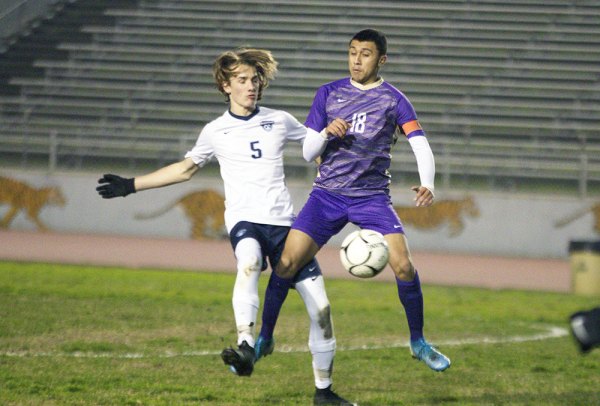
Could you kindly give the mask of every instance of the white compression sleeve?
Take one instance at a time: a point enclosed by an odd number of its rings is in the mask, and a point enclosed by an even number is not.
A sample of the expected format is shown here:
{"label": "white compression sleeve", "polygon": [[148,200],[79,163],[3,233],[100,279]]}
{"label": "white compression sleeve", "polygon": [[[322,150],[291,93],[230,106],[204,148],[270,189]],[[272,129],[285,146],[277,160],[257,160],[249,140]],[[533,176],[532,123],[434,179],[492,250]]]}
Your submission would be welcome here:
{"label": "white compression sleeve", "polygon": [[308,278],[296,283],[296,289],[304,301],[310,320],[309,346],[313,359],[312,363],[316,387],[322,389],[326,388],[332,384],[332,368],[336,347],[336,343],[331,316],[330,304],[326,293],[322,275],[314,279]]}
{"label": "white compression sleeve", "polygon": [[322,154],[326,146],[328,141],[327,136],[324,130],[320,133],[310,128],[307,128],[307,134],[303,144],[303,155],[304,159],[308,162],[312,162]]}
{"label": "white compression sleeve", "polygon": [[254,329],[259,306],[258,283],[259,277],[261,273],[262,257],[260,246],[256,240],[251,238],[244,238],[236,244],[235,253],[237,261],[237,275],[233,291],[232,302],[238,334],[238,345],[245,341],[251,346],[254,347]]}
{"label": "white compression sleeve", "polygon": [[435,167],[435,160],[431,149],[426,137],[421,135],[410,137],[408,140],[414,153],[417,163],[421,186],[424,186],[432,192],[434,191]]}

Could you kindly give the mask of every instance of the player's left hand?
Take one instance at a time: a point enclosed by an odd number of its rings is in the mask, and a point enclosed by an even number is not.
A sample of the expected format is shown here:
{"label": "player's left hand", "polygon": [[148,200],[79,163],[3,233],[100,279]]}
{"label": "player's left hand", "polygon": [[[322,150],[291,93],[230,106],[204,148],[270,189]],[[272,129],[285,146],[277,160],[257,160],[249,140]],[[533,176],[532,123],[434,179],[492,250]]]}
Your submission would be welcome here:
{"label": "player's left hand", "polygon": [[414,200],[417,207],[427,207],[432,205],[435,197],[433,192],[429,189],[423,186],[414,186],[410,189],[417,193]]}

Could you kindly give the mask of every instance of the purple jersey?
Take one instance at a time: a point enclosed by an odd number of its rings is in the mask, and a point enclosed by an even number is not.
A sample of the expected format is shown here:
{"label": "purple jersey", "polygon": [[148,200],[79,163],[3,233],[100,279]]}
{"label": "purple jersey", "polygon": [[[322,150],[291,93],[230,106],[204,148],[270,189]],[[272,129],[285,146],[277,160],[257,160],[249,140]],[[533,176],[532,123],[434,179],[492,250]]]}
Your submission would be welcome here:
{"label": "purple jersey", "polygon": [[415,110],[405,95],[393,86],[382,80],[370,85],[364,86],[351,82],[350,78],[344,78],[321,86],[318,90],[305,123],[307,127],[319,132],[336,118],[345,119],[351,126],[344,139],[335,138],[329,141],[322,155],[318,174],[313,185],[347,196],[363,196],[375,193],[388,193],[390,180],[388,169],[391,163],[390,152],[396,128],[408,122],[417,120]]}

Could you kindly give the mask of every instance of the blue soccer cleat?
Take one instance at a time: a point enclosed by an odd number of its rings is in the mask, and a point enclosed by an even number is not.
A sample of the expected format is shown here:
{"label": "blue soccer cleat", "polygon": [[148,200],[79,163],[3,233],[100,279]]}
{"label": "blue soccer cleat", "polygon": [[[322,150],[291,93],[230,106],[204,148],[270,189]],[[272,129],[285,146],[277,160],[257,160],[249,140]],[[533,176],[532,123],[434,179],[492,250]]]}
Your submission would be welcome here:
{"label": "blue soccer cleat", "polygon": [[274,338],[266,339],[259,335],[255,345],[255,363],[262,357],[266,357],[268,355],[272,354],[274,350],[275,342]]}
{"label": "blue soccer cleat", "polygon": [[422,361],[433,370],[439,372],[443,371],[450,367],[451,363],[450,359],[444,355],[431,345],[423,338],[411,342],[410,347],[413,358],[415,358]]}

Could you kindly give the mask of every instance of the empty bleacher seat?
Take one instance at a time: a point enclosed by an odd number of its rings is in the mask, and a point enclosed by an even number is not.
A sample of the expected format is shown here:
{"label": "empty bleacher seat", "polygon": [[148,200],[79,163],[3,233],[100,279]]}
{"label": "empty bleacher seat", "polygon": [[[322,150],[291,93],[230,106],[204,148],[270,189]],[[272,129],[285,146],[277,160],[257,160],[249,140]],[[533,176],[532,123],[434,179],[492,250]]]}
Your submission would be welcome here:
{"label": "empty bleacher seat", "polygon": [[[72,3],[0,59],[6,93],[0,95],[0,153],[20,153],[28,146],[42,155],[46,149],[44,132],[56,134],[64,150],[77,154],[86,138],[95,147],[94,154],[119,155],[114,151],[123,146],[126,155],[148,156],[148,148],[185,151],[204,124],[226,109],[223,97],[217,93],[211,75],[211,63],[221,51],[244,45],[272,49],[281,70],[264,97],[264,104],[289,111],[303,121],[318,85],[346,75],[347,42],[360,27],[380,28],[389,38],[389,59],[381,74],[410,97],[429,136],[439,165],[438,173],[446,180],[462,175],[549,180],[563,178],[577,184],[585,170],[586,179],[600,186],[600,107],[600,6],[594,2],[572,2],[533,0],[483,1],[447,0],[428,2],[373,1],[347,8],[347,2],[328,0],[301,0],[279,3],[276,8],[266,0],[236,1],[173,0],[139,1],[79,0]],[[392,172],[402,177],[415,172],[409,147],[397,145]],[[291,148],[285,164],[314,170],[299,158],[299,148]]]}

